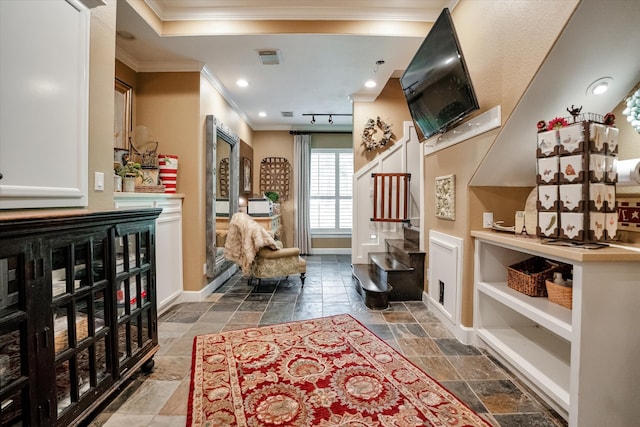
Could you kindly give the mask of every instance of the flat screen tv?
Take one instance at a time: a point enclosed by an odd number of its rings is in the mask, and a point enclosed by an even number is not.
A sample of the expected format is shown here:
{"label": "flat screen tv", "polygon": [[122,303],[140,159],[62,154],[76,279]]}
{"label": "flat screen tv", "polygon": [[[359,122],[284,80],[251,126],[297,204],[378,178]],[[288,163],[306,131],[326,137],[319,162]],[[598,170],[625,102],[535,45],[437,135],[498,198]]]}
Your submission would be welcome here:
{"label": "flat screen tv", "polygon": [[449,10],[445,8],[437,19],[401,78],[401,83],[413,121],[426,139],[436,134],[445,132],[457,124],[471,113],[480,108],[478,103],[451,17]]}

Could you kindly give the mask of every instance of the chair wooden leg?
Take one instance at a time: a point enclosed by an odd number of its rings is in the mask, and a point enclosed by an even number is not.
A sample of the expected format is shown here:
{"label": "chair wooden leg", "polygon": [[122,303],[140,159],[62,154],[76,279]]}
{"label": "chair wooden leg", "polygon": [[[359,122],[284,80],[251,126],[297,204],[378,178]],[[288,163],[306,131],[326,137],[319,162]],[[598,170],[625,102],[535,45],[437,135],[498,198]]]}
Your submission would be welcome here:
{"label": "chair wooden leg", "polygon": [[304,287],[305,275],[305,273],[301,273],[300,276],[301,283],[301,287]]}

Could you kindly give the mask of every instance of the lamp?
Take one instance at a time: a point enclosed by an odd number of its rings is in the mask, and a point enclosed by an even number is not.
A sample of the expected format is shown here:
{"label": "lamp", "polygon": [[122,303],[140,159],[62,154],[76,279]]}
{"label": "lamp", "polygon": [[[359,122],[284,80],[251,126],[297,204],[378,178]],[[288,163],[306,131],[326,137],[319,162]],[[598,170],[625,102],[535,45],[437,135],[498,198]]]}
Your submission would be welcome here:
{"label": "lamp", "polygon": [[352,114],[329,113],[303,113],[302,116],[311,116],[312,118],[310,122],[311,124],[315,124],[316,120],[315,121],[315,116],[328,116],[328,121],[329,125],[334,123],[333,116],[352,116]]}

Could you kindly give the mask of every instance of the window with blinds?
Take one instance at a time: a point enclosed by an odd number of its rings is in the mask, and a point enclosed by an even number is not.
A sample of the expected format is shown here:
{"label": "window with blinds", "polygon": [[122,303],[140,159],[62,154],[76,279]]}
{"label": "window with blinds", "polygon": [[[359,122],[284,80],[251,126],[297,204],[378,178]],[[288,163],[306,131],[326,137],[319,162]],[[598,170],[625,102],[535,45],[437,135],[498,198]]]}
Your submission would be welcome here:
{"label": "window with blinds", "polygon": [[312,233],[321,233],[332,234],[351,233],[352,223],[352,187],[353,165],[353,149],[311,149],[310,182],[310,224]]}

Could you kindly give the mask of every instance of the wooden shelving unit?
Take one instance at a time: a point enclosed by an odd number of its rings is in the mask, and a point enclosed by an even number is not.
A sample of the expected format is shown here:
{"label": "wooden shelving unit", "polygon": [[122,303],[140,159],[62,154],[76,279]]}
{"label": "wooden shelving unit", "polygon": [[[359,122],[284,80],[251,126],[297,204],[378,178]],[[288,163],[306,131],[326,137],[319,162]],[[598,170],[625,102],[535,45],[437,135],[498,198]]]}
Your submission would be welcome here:
{"label": "wooden shelving unit", "polygon": [[155,221],[161,209],[130,211],[68,211],[0,214],[0,367],[2,374],[0,384],[0,425],[45,426],[76,426],[139,368],[153,366],[152,358],[158,348],[155,279]]}

